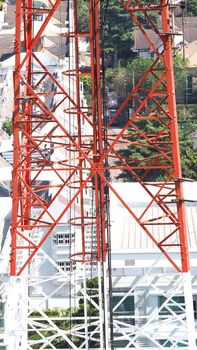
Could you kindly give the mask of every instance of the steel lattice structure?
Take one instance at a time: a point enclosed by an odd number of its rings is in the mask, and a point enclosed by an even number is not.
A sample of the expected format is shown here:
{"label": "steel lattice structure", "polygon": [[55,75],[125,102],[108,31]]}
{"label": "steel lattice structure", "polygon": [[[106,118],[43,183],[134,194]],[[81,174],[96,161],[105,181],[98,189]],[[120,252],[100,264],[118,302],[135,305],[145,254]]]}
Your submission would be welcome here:
{"label": "steel lattice structure", "polygon": [[[59,3],[57,0],[50,8],[40,11],[27,4],[23,7],[21,3],[16,6],[16,69],[14,73],[15,86],[14,136],[13,204],[12,246],[11,261],[11,275],[20,274],[27,265],[60,220],[69,209],[78,196],[80,197],[80,216],[71,218],[71,224],[82,227],[82,247],[78,259],[84,262],[91,260],[100,261],[101,257],[105,260],[105,239],[103,233],[101,245],[101,226],[104,227],[104,199],[103,182],[100,186],[101,199],[98,195],[98,174],[99,160],[98,155],[103,153],[102,148],[102,116],[100,94],[100,78],[94,74],[95,66],[99,67],[96,74],[100,75],[100,68],[98,62],[99,57],[95,52],[98,48],[99,43],[98,30],[96,36],[94,33],[99,24],[94,22],[95,15],[93,11],[93,5],[90,3],[91,34],[81,34],[91,36],[91,49],[93,92],[94,96],[90,112],[80,105],[79,79],[80,75],[78,59],[78,35],[75,24],[74,32],[64,34],[70,38],[74,37],[76,51],[75,62],[75,70],[63,72],[64,76],[74,76],[76,81],[76,100],[74,101],[69,94],[46,68],[34,53],[33,49],[42,34]],[[37,186],[36,181],[43,170],[50,172],[58,177],[59,184],[52,186],[57,190],[50,202],[46,203],[36,195],[38,191],[47,190],[46,186]],[[65,186],[78,189],[58,218],[51,217],[49,210],[50,207]],[[92,178],[94,176],[97,213],[94,218],[85,217],[83,205],[83,190],[92,186]],[[97,227],[97,250],[92,253],[92,257],[85,251],[84,234],[84,226],[93,220]],[[69,103],[63,113],[72,114],[77,122],[77,131],[74,135],[69,133],[55,116],[56,111],[65,101]],[[76,166],[69,166],[67,158],[59,164],[54,164],[46,155],[46,151],[50,152],[61,147],[72,151]],[[39,227],[46,228],[46,235],[36,247],[23,233],[24,229],[30,231]],[[33,39],[31,38],[32,16],[38,13],[46,13],[46,19]],[[16,267],[16,253],[21,250],[31,250],[30,255],[18,271]],[[42,96],[46,97],[51,94],[61,97],[51,110],[42,100]],[[55,85],[54,92],[48,91],[40,92],[40,87],[46,77]],[[27,52],[21,59],[21,23],[24,18],[24,41]],[[36,134],[43,123],[50,123],[51,127],[49,133],[43,136]],[[82,135],[81,130],[83,117],[92,129],[90,135]],[[36,220],[32,216],[32,209],[38,207],[42,209]],[[32,69],[32,59],[39,67],[39,72]],[[66,179],[60,174],[66,171],[71,171]],[[42,222],[45,214],[49,215],[49,222]],[[23,245],[18,245],[17,236],[23,241]],[[82,177],[82,173],[90,170],[88,176]],[[80,174],[77,181],[74,177],[78,170]],[[39,74],[40,78],[35,82],[34,76]],[[98,125],[96,125],[97,111],[98,113]],[[98,93],[98,99],[95,95],[96,89]],[[35,154],[39,154],[39,158],[35,158]],[[30,20],[31,25],[27,24]]]}
{"label": "steel lattice structure", "polygon": [[[14,77],[15,102],[13,119],[14,127],[14,158],[12,186],[13,204],[11,254],[11,276],[19,276],[29,264],[58,224],[71,211],[73,215],[66,221],[72,226],[80,228],[80,237],[81,247],[71,254],[71,262],[76,263],[101,263],[105,266],[108,248],[107,230],[109,226],[108,217],[108,189],[112,192],[153,242],[155,246],[180,274],[189,272],[188,244],[185,223],[185,213],[179,150],[172,52],[172,35],[170,27],[169,3],[165,0],[149,2],[135,0],[119,1],[131,19],[141,31],[148,42],[155,57],[151,66],[142,76],[130,93],[111,119],[107,122],[103,115],[102,100],[101,52],[99,1],[89,0],[89,32],[79,32],[77,25],[77,0],[72,3],[74,11],[73,24],[65,35],[73,44],[75,53],[72,66],[62,70],[62,81],[58,80],[56,76],[49,71],[33,50],[49,24],[54,13],[60,4],[60,0],[49,0],[45,8],[36,8],[30,0],[16,0],[16,34],[15,38],[16,58]],[[121,196],[110,181],[108,173],[126,170],[134,180],[138,182],[149,196],[150,200],[143,212],[138,216],[135,212]],[[91,76],[92,100],[90,107],[82,105],[80,89],[80,77],[86,75]],[[90,44],[90,68],[81,70],[79,59],[79,41],[81,37],[86,37]],[[122,156],[121,147],[132,147],[132,145],[151,150],[154,156],[138,159]],[[133,100],[135,107],[124,126],[115,133],[111,127],[114,121],[130,106]],[[55,205],[58,198],[65,189],[70,191],[71,195],[64,208],[58,215],[54,215],[51,210]],[[140,12],[150,29],[154,31],[160,43],[161,51],[156,47],[137,16]],[[88,213],[85,206],[85,195],[88,190],[92,191],[94,206],[92,213]],[[149,183],[147,179],[150,173],[154,174],[159,171],[166,177],[163,182]],[[45,18],[37,32],[33,32],[33,19],[36,14],[44,14]],[[87,230],[94,227],[95,241],[94,249],[87,246]],[[72,131],[64,124],[62,114],[71,117],[76,127]],[[156,27],[150,15],[154,10],[161,18],[161,29]],[[75,87],[74,97],[64,83],[64,79],[73,79]],[[44,234],[35,242],[31,234],[37,230],[43,230]],[[143,125],[148,123],[156,128],[157,132],[147,132]],[[179,261],[173,259],[171,252],[174,248],[179,250]],[[53,179],[48,185],[38,182],[45,177]],[[158,216],[151,217],[153,205],[158,208]],[[192,306],[192,300],[189,296],[186,305],[186,311]],[[46,101],[48,96],[53,96],[53,103],[50,107]],[[47,191],[52,194],[47,199],[39,194]],[[53,154],[57,150],[63,154],[59,160]],[[39,131],[43,125],[48,125],[44,134]],[[24,41],[25,53],[21,55],[21,45]],[[146,82],[151,77],[151,86],[147,88]],[[105,309],[105,321],[108,314],[106,302]],[[41,86],[46,82],[44,92]],[[107,271],[102,270],[103,277]],[[84,124],[88,126],[84,132]]]}

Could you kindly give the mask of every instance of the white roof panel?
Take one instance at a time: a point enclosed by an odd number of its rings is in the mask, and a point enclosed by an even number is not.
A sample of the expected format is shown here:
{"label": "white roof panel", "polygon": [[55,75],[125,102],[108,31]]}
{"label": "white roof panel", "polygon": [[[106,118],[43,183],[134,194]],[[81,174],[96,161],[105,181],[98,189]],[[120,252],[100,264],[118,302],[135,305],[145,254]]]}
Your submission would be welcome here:
{"label": "white roof panel", "polygon": [[[144,231],[132,216],[127,209],[125,209],[117,197],[110,190],[110,198],[111,208],[110,212],[111,222],[111,230],[112,250],[134,250],[147,249],[152,250],[156,247],[153,242]],[[147,204],[150,200],[150,198],[138,183],[114,183],[113,186],[138,218],[142,215]],[[149,225],[148,227],[152,235],[159,241],[160,241],[176,228],[174,225],[162,225],[165,222],[169,222],[169,218],[163,217],[162,218],[163,213],[157,205],[153,205],[143,214],[143,220],[146,221],[155,218],[161,218],[156,221],[161,224],[161,225]],[[186,202],[186,222],[190,249],[197,249],[197,203],[190,202]],[[184,188],[185,198],[188,200],[195,200],[197,189],[197,182],[185,183]],[[173,243],[176,238],[174,234],[168,241],[168,243]],[[174,211],[177,209],[172,205],[170,210]]]}

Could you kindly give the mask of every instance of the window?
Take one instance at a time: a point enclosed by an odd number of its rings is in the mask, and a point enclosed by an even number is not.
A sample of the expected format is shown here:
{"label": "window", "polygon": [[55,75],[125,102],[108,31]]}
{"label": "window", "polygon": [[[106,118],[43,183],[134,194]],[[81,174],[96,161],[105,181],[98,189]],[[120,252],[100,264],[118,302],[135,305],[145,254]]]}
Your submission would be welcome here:
{"label": "window", "polygon": [[161,339],[163,340],[159,340],[159,343],[164,347],[168,348],[173,346],[173,349],[175,345],[176,347],[177,348],[183,347],[186,348],[188,346],[187,341],[182,342],[174,343],[172,341],[165,339]]}
{"label": "window", "polygon": [[[169,300],[167,304],[159,311],[159,315],[164,316],[170,315],[173,311],[176,315],[179,315],[185,312],[184,297],[182,296],[176,296],[171,299],[173,300]],[[164,304],[167,298],[163,296],[159,296],[158,305],[159,308]]]}
{"label": "window", "polygon": [[43,21],[43,14],[34,14],[33,16],[33,20],[36,21]]}
{"label": "window", "polygon": [[63,270],[64,268],[64,262],[58,262],[58,264],[57,262],[58,266],[62,268]]}
{"label": "window", "polygon": [[[128,345],[129,341],[129,340],[122,339],[125,337],[121,334],[116,334],[114,337],[114,347],[117,348],[124,348]],[[129,347],[130,348],[134,348],[134,345],[131,344]]]}
{"label": "window", "polygon": [[[178,315],[179,315],[185,312],[185,307],[184,302],[185,304],[184,296],[174,296],[171,301],[170,299],[169,301],[166,306],[165,306],[160,310],[159,315],[164,316],[169,315],[171,314],[170,310],[171,310],[177,314]],[[193,299],[194,315],[194,319],[197,320],[197,295],[193,295]],[[160,308],[166,300],[167,299],[163,296],[159,296],[158,303],[158,307]]]}
{"label": "window", "polygon": [[57,239],[58,237],[58,244],[63,244],[64,240],[63,239],[64,236],[62,235],[58,235]]}
{"label": "window", "polygon": [[76,263],[71,261],[58,261],[57,264],[63,271],[68,272],[74,272],[72,271],[76,270]]}
{"label": "window", "polygon": [[[135,315],[134,306],[134,297],[133,295],[129,295],[122,301],[121,301],[125,295],[128,291],[129,290],[116,290],[118,291],[113,291],[112,300],[113,317],[116,319],[116,316],[119,321],[124,323],[124,330],[127,324],[130,329],[131,325],[135,325],[135,318],[134,320]],[[129,340],[124,339],[124,338],[123,334],[119,334],[118,331],[114,333],[114,347],[117,348],[123,348],[127,346],[130,348],[135,347],[132,345],[128,346],[129,342]]]}
{"label": "window", "polygon": [[[112,298],[112,304],[113,314],[115,318],[117,315],[120,320],[121,321],[131,325],[133,325],[135,324],[134,315],[135,315],[134,308],[134,296],[132,295],[127,296],[122,302],[121,301],[124,296],[126,292],[114,292]],[[118,307],[115,306],[118,305]],[[119,304],[120,301],[121,303]]]}
{"label": "window", "polygon": [[0,302],[0,329],[3,329],[4,327],[4,319],[5,307],[5,303],[1,301]]}
{"label": "window", "polygon": [[74,233],[70,234],[69,232],[69,234],[65,234],[61,233],[62,234],[57,233],[54,237],[53,239],[53,243],[56,245],[71,245],[69,244],[74,243],[75,239],[75,235]]}
{"label": "window", "polygon": [[194,314],[194,319],[197,320],[197,295],[193,295],[193,300]]}
{"label": "window", "polygon": [[190,75],[188,76],[187,77],[187,85],[186,89],[188,89],[186,91],[187,95],[192,95],[193,89],[192,90],[193,85],[192,80],[192,76]]}
{"label": "window", "polygon": [[90,263],[86,263],[86,271],[97,271],[98,267],[98,263],[96,262],[92,262]]}
{"label": "window", "polygon": [[5,304],[4,302],[0,301],[0,317],[3,317],[4,316]]}
{"label": "window", "polygon": [[130,260],[125,260],[125,266],[128,266],[126,267],[131,266],[135,266],[135,260],[133,259],[128,259]]}

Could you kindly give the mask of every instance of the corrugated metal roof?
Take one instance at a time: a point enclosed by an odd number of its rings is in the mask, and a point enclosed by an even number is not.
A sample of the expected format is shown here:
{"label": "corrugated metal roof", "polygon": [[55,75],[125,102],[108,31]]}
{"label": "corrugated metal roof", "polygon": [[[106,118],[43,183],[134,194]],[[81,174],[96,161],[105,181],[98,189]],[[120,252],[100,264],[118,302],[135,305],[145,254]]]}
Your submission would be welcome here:
{"label": "corrugated metal roof", "polygon": [[[153,242],[139,225],[135,219],[131,215],[123,206],[114,194],[111,191],[110,195],[111,207],[111,226],[112,246],[112,250],[125,250],[129,249],[133,250],[148,249],[152,250],[156,247]],[[120,183],[118,184],[112,184],[115,189],[129,206],[138,218],[140,217],[150,199],[150,198],[138,183]],[[197,203],[188,203],[186,206],[186,220],[189,244],[190,249],[197,249]],[[174,226],[172,225],[163,225],[161,224],[168,221],[167,217],[159,219],[160,225],[150,226],[148,227],[152,235],[159,241],[168,235],[173,230]],[[184,184],[185,199],[195,200],[195,195],[197,198],[197,182],[189,183]],[[162,212],[157,205],[152,205],[146,213],[143,218],[144,221],[161,216]],[[174,234],[168,241],[168,243],[174,243],[176,238]],[[171,210],[175,212],[175,208],[172,203]]]}

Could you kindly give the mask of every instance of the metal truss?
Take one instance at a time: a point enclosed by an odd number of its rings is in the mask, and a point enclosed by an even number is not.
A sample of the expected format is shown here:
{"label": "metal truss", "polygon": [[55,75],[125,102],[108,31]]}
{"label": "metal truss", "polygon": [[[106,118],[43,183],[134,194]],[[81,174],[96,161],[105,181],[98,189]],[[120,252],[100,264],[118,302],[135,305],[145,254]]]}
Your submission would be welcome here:
{"label": "metal truss", "polygon": [[[178,271],[187,272],[189,267],[188,258],[187,238],[184,221],[184,199],[182,189],[182,182],[179,150],[178,141],[178,133],[172,55],[172,34],[170,30],[169,12],[168,3],[162,2],[157,4],[153,3],[144,4],[137,1],[122,1],[122,5],[129,14],[131,19],[142,32],[149,44],[155,57],[152,64],[149,68],[142,76],[123,103],[106,126],[109,128],[125,107],[129,108],[129,104],[135,104],[135,109],[122,129],[115,135],[109,135],[108,147],[102,158],[103,159],[107,156],[117,160],[119,164],[110,166],[108,170],[126,170],[131,176],[133,180],[140,183],[150,197],[150,201],[140,217],[135,216],[135,213],[124,202],[122,198],[118,198],[143,229],[145,233],[149,236],[170,262]],[[153,154],[151,157],[137,159],[122,156],[120,151],[121,145],[139,146],[143,149],[148,150],[152,150]],[[144,14],[144,18],[149,28],[153,30],[156,34],[160,43],[158,46],[163,48],[161,52],[157,49],[141,23],[139,21],[137,16],[138,12]],[[174,262],[167,250],[169,246],[180,247],[180,252],[181,260],[179,266]],[[153,175],[159,172],[167,178],[161,183],[151,183],[146,180],[151,171]],[[144,215],[151,210],[152,205],[156,205],[162,213],[160,217],[152,217],[148,220],[144,220]],[[154,24],[149,15],[150,11],[156,11],[160,16],[162,25],[161,29],[157,29]],[[159,239],[152,232],[152,227],[158,227],[163,234],[163,238]],[[146,132],[146,128],[142,125],[142,121],[145,125],[149,122],[158,131],[150,132]],[[149,78],[154,78],[150,88],[144,85]],[[176,203],[177,212],[175,215],[171,209],[171,203]],[[118,194],[110,183],[103,178],[113,193]],[[164,232],[165,228],[171,224],[171,230],[166,236]],[[171,237],[174,239],[174,243],[169,242]]]}
{"label": "metal truss", "polygon": [[[63,337],[72,349],[77,349],[71,337],[76,336],[85,340],[80,347],[88,350],[90,340],[96,341],[99,332],[99,348],[114,348],[110,341],[109,308],[107,294],[107,267],[106,258],[109,253],[109,242],[106,237],[109,226],[108,215],[108,192],[111,191],[139,225],[174,269],[180,276],[173,279],[172,288],[167,294],[164,307],[173,297],[173,288],[177,281],[184,281],[184,291],[186,306],[186,321],[192,324],[190,332],[187,325],[187,339],[183,330],[180,338],[195,349],[194,326],[191,313],[192,305],[191,281],[189,279],[189,263],[187,237],[185,223],[185,214],[179,151],[172,55],[172,35],[169,22],[169,4],[166,0],[150,3],[135,1],[120,1],[134,23],[142,31],[154,54],[155,58],[150,68],[145,72],[109,122],[104,124],[103,117],[101,84],[99,2],[95,0],[89,0],[89,27],[86,32],[80,33],[77,26],[77,0],[70,2],[72,8],[69,31],[61,34],[68,38],[70,48],[74,49],[71,64],[60,66],[58,72],[62,74],[61,78],[57,78],[56,73],[49,70],[33,50],[46,29],[54,13],[60,4],[60,0],[49,0],[43,8],[36,8],[31,0],[16,0],[16,61],[14,77],[15,102],[13,119],[14,131],[14,156],[12,188],[13,203],[12,216],[10,275],[15,276],[23,275],[35,257],[43,254],[43,247],[58,225],[62,223],[68,224],[77,231],[77,249],[70,249],[69,261],[83,266],[84,323],[70,328],[69,332],[61,330],[55,321],[50,319],[42,309],[37,308],[42,318],[47,321],[47,326],[39,320],[30,317],[30,328],[40,335],[41,348],[46,348],[46,342],[54,350],[53,340],[57,337]],[[149,196],[149,202],[140,217],[109,181],[108,173],[116,170],[120,172],[126,170],[135,181],[139,182]],[[92,297],[91,302],[100,314],[88,322],[88,296],[86,282],[86,265],[95,263],[98,265],[98,304]],[[148,330],[145,326],[130,327],[128,332],[126,322],[114,317],[111,333],[121,333],[128,341],[126,347],[132,346],[139,348],[135,340]],[[153,157],[139,159],[123,157],[120,149],[122,145],[127,146],[137,145],[153,151]],[[84,71],[80,66],[79,55],[79,41],[80,37],[86,37],[90,44],[90,67]],[[111,125],[125,108],[131,106],[131,101],[135,101],[135,109],[124,126],[115,135],[111,131]],[[83,102],[80,87],[80,76],[91,75],[92,101],[89,107]],[[163,48],[160,52],[151,40],[136,14],[143,14],[148,27],[155,32]],[[154,344],[161,348],[157,339],[151,332],[156,332],[153,323],[154,310],[147,323],[150,333],[148,337]],[[147,181],[148,175],[160,171],[165,177],[165,181],[152,183]],[[33,31],[33,17],[38,14],[44,14],[44,19],[37,31]],[[176,317],[172,311],[167,322],[182,327],[183,316]],[[156,11],[161,20],[161,29],[157,29],[150,16],[150,11]],[[140,126],[143,121],[157,127],[154,133],[147,132]],[[92,193],[92,210],[85,204],[87,191]],[[64,206],[57,211],[58,201],[68,193]],[[151,214],[153,205],[158,207],[159,215],[153,218]],[[172,249],[178,249],[179,253],[178,261],[173,258]],[[48,338],[42,332],[56,329]],[[172,346],[177,346],[178,340],[172,336]],[[152,85],[147,88],[145,82],[151,77]],[[24,40],[25,53],[21,55],[21,44]],[[177,209],[172,211],[172,203]],[[150,280],[151,288],[155,284]],[[52,102],[48,104],[49,96]],[[71,81],[73,88],[71,93]]]}
{"label": "metal truss", "polygon": [[[168,275],[164,274],[157,269],[154,272],[149,270],[149,274],[139,275],[141,272],[136,269],[133,273],[133,280],[131,284],[131,288],[121,297],[119,303],[115,305],[113,312],[117,314],[122,304],[124,305],[128,298],[132,296],[134,299],[134,303],[135,311],[134,315],[125,316],[125,315],[114,316],[114,341],[115,345],[119,341],[124,341],[126,348],[132,347],[137,348],[157,348],[161,349],[167,344],[173,348],[181,347],[188,348],[188,332],[187,325],[185,321],[186,316],[185,309],[185,303],[179,304],[176,301],[177,295],[179,296],[184,294],[184,280],[180,274]],[[163,297],[163,301],[160,306],[150,305],[149,298],[153,298],[158,299]],[[114,282],[114,287],[115,289],[116,282]]]}
{"label": "metal truss", "polygon": [[[47,293],[41,298],[39,303],[36,302],[30,293],[29,298],[29,305],[28,330],[29,334],[34,334],[34,339],[28,341],[28,349],[33,349],[35,344],[40,344],[40,346],[48,346],[53,349],[56,349],[56,345],[53,344],[58,340],[64,343],[63,348],[68,346],[72,349],[76,349],[80,348],[85,349],[90,345],[86,344],[93,341],[100,346],[103,335],[101,330],[102,326],[102,300],[99,296],[99,288],[95,287],[93,292],[87,289],[82,283],[84,281],[83,270],[83,265],[74,273],[63,272],[45,252],[42,252],[44,260],[49,258],[48,263],[54,265],[58,270],[58,274],[49,277],[41,281],[39,277],[33,280],[29,279],[29,284],[30,288],[37,288],[41,284],[50,282],[54,282],[54,289],[51,293]],[[61,290],[65,286],[69,286],[72,299],[76,302],[72,306],[72,313],[69,315],[63,315],[55,316],[47,314],[46,303],[51,300],[58,290]],[[76,307],[79,303],[79,300],[83,301],[87,306],[87,304],[96,310],[95,315],[91,315],[86,309],[86,314],[76,315]],[[91,278],[91,272],[86,271],[86,278]],[[67,301],[69,301],[69,297],[67,294]],[[47,336],[45,332],[49,332]],[[76,287],[76,280],[78,284]]]}
{"label": "metal truss", "polygon": [[[72,349],[85,349],[93,342],[93,347],[100,347],[100,331],[102,324],[102,310],[103,306],[100,302],[98,286],[91,291],[82,287],[83,279],[83,266],[80,264],[76,272],[64,272],[45,251],[41,249],[38,257],[34,258],[28,276],[13,277],[1,284],[0,294],[2,300],[6,300],[7,304],[6,312],[8,319],[11,311],[14,323],[7,323],[6,334],[11,336],[13,341],[9,340],[8,350],[14,346],[18,349],[26,348],[30,350],[36,346],[45,349],[63,349],[68,347]],[[121,269],[116,269],[112,276],[113,284],[113,346],[119,348],[133,348],[162,349],[167,346],[173,349],[179,348],[188,349],[188,329],[186,321],[186,303],[183,298],[185,285],[185,277],[170,267],[166,268],[161,267],[161,254],[150,268],[139,268],[133,267],[121,274]],[[73,302],[71,314],[61,313],[69,309],[64,306],[64,299],[62,299],[62,306],[58,309],[62,312],[57,313],[57,308],[52,307],[53,297],[61,291],[65,291],[65,287],[70,291]],[[79,300],[84,300],[94,310],[94,314],[88,311],[86,317],[75,313]],[[33,264],[40,268],[44,263],[56,270],[54,275],[42,276]],[[193,281],[193,287],[197,288],[196,276],[194,270]],[[86,278],[91,278],[91,271],[86,271]],[[133,310],[127,308],[133,301]],[[100,267],[97,262],[96,276]],[[66,296],[67,302],[69,302],[69,296],[67,291]],[[21,309],[20,299],[24,303]],[[61,348],[58,342],[63,344]],[[155,299],[156,303],[151,300]]]}
{"label": "metal truss", "polygon": [[[105,225],[104,212],[104,205],[100,205],[100,201],[104,203],[104,196],[103,183],[99,187],[97,171],[98,153],[102,146],[101,111],[101,101],[98,102],[100,110],[99,122],[95,121],[97,100],[95,96],[92,101],[91,113],[88,107],[82,105],[79,79],[81,75],[79,67],[78,44],[77,19],[76,15],[77,5],[73,3],[74,8],[73,17],[73,31],[64,34],[70,39],[70,46],[74,47],[73,63],[63,71],[61,84],[56,77],[43,64],[33,50],[58,6],[61,1],[57,1],[45,7],[46,16],[37,33],[32,38],[32,18],[35,13],[43,13],[43,9],[33,8],[31,4],[18,2],[16,8],[16,69],[14,73],[15,83],[14,138],[13,195],[13,209],[11,267],[11,274],[14,275],[22,272],[57,225],[68,212],[76,205],[78,214],[71,217],[69,223],[74,226],[81,227],[81,248],[72,259],[82,261],[96,261],[105,260],[105,237],[100,237],[101,231],[100,227]],[[93,18],[94,14],[92,5],[90,3],[90,16],[91,26],[89,36],[91,36],[91,57],[93,88],[99,90],[94,75],[94,67],[99,58],[94,56],[95,47],[98,43],[98,29],[95,34]],[[58,198],[65,189],[69,190],[72,194],[70,199],[61,213],[55,217],[51,213],[50,208],[55,205]],[[96,234],[97,246],[95,251],[85,251],[85,226],[96,226]],[[85,213],[84,204],[84,192],[91,188],[95,191],[96,214],[91,216]],[[46,230],[44,237],[35,245],[28,233],[41,228]],[[16,254],[26,250],[30,253],[20,266],[16,266]],[[21,35],[22,19],[24,19],[24,39],[26,50],[25,55],[21,56]],[[44,175],[54,183],[49,185],[38,183]],[[51,198],[44,199],[39,195],[44,191],[53,192]],[[74,80],[73,87],[75,92],[71,93],[68,87],[64,87],[70,80]],[[53,106],[47,105],[47,96],[53,97]],[[73,130],[69,131],[69,122],[72,118]],[[56,153],[65,153],[57,160]],[[84,131],[85,125],[89,127],[90,132]],[[48,129],[44,131],[41,130],[47,123]],[[25,25],[29,19],[31,26]],[[67,126],[63,123],[67,117]],[[43,92],[43,83],[46,84]],[[35,215],[36,208],[39,214]]]}
{"label": "metal truss", "polygon": [[[71,348],[76,349],[79,340],[82,348],[88,348],[89,341],[96,341],[102,349],[107,338],[108,328],[104,340],[104,312],[107,316],[107,305],[102,296],[106,294],[102,282],[106,277],[105,259],[106,253],[105,234],[105,201],[104,186],[100,181],[97,173],[98,153],[102,149],[101,130],[101,101],[97,100],[95,92],[101,89],[98,68],[95,76],[95,67],[99,60],[99,56],[95,54],[96,46],[98,51],[99,36],[98,25],[98,6],[90,2],[89,6],[90,28],[89,33],[77,33],[77,1],[69,1],[68,11],[69,21],[69,31],[60,35],[67,37],[70,56],[69,63],[65,59],[61,67],[45,66],[37,53],[33,50],[45,31],[57,7],[61,5],[59,0],[53,2],[49,0],[43,8],[38,8],[30,1],[18,1],[16,5],[16,68],[14,74],[15,106],[14,111],[14,156],[12,189],[13,203],[12,215],[10,275],[14,278],[30,276],[29,291],[37,285],[49,283],[53,291],[48,290],[42,298],[43,303],[30,307],[28,349],[32,349],[36,346],[54,348],[56,339],[60,338]],[[84,305],[82,318],[69,316],[69,320],[61,316],[61,322],[78,322],[78,325],[62,330],[61,325],[43,310],[48,300],[63,290],[66,284],[70,302],[66,307],[70,309],[82,300]],[[70,264],[70,273],[64,273],[53,256],[46,258],[43,248],[55,234],[58,225],[70,226],[68,235],[73,235],[75,244],[70,244],[65,258]],[[80,77],[85,73],[80,70],[79,59],[79,36],[86,36],[90,39],[91,57],[92,92],[93,96],[91,107],[87,107],[81,89]],[[93,271],[93,265],[97,266],[96,273],[98,284],[96,298],[88,294],[86,282],[88,276],[92,276],[87,270]],[[45,15],[36,31],[34,27],[34,15]],[[98,311],[95,317],[90,317],[88,313],[88,303],[92,304]],[[41,274],[47,265],[47,272],[51,265],[53,277],[47,273],[47,277]],[[80,273],[71,270],[71,266],[77,267],[79,263],[83,267]],[[76,277],[80,288],[80,297],[73,291],[76,287]],[[26,52],[21,55],[21,44],[23,40]],[[100,110],[99,123],[97,119],[97,102]],[[36,319],[32,317],[32,310],[37,310]],[[28,303],[32,305],[31,292]],[[33,332],[35,340],[30,340]],[[19,342],[15,349],[20,349]],[[15,334],[17,340],[17,330]]]}

